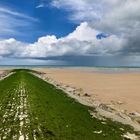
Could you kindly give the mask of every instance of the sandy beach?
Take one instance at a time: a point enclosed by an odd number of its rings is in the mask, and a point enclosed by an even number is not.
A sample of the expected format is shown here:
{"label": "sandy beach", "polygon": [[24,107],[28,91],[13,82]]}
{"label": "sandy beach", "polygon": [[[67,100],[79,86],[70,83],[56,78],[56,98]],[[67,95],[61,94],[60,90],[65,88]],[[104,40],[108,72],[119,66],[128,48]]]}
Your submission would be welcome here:
{"label": "sandy beach", "polygon": [[74,87],[77,89],[81,89],[83,92],[83,94],[87,93],[90,97],[92,100],[96,100],[106,104],[110,105],[115,108],[122,110],[127,110],[128,114],[129,113],[137,112],[140,113],[140,71],[134,70],[135,71],[127,70],[100,70],[92,68],[39,68],[35,70],[37,70],[45,73],[45,76],[51,78],[55,81],[64,85],[69,85],[70,87]]}
{"label": "sandy beach", "polygon": [[10,74],[11,76],[10,71],[13,69],[10,68],[0,68],[0,80],[1,80],[9,76]]}
{"label": "sandy beach", "polygon": [[5,71],[2,69],[0,69],[0,75]]}

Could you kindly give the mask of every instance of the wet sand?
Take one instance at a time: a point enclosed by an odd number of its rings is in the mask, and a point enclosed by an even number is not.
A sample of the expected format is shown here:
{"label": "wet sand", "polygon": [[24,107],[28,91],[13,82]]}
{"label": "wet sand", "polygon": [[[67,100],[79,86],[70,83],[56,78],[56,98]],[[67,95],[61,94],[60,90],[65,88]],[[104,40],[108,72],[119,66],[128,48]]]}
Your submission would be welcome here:
{"label": "wet sand", "polygon": [[82,88],[84,92],[89,94],[91,99],[95,100],[95,99],[103,103],[113,105],[115,109],[116,108],[122,110],[126,110],[129,112],[136,112],[140,113],[140,71],[134,70],[136,71],[126,70],[100,70],[92,68],[36,68],[36,70],[46,73],[44,76],[49,77],[58,82],[64,85],[68,85],[72,87],[79,88],[77,89]]}

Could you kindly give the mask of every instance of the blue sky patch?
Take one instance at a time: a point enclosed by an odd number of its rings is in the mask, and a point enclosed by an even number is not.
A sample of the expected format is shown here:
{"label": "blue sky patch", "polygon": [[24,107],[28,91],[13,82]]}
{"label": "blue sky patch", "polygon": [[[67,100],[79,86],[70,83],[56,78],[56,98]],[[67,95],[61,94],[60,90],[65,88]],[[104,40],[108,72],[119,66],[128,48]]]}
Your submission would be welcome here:
{"label": "blue sky patch", "polygon": [[[58,9],[50,6],[49,7],[50,1],[45,1],[46,6],[42,7],[37,7],[38,5],[42,3],[38,0],[12,0],[12,2],[8,0],[1,0],[0,3],[0,7],[10,11],[10,12],[21,13],[24,15],[28,16],[30,18],[25,18],[22,16],[16,17],[16,19],[15,20],[15,16],[11,14],[10,16],[11,21],[11,25],[9,30],[14,30],[15,32],[11,32],[5,33],[7,32],[1,33],[0,34],[0,38],[14,38],[21,41],[26,42],[36,42],[39,37],[49,35],[55,35],[58,37],[57,38],[65,36],[71,32],[76,28],[77,24],[75,23],[70,22],[68,19],[68,15],[71,14],[67,11],[62,9]],[[4,13],[5,18],[6,16],[8,17],[8,13]],[[0,14],[4,14],[1,11],[0,9]],[[9,22],[8,20],[9,18],[7,18],[7,22]],[[18,25],[16,24],[19,23]],[[18,21],[17,19],[18,17]]]}

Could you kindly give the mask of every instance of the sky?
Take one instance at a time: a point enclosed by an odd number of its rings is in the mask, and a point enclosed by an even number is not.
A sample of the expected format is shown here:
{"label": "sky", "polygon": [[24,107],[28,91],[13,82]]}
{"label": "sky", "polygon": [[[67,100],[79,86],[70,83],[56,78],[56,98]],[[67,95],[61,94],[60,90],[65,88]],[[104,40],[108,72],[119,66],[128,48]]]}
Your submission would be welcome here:
{"label": "sky", "polygon": [[0,0],[0,65],[62,65],[85,66],[140,66],[140,38],[139,40],[140,32],[140,0],[77,0],[8,0]]}

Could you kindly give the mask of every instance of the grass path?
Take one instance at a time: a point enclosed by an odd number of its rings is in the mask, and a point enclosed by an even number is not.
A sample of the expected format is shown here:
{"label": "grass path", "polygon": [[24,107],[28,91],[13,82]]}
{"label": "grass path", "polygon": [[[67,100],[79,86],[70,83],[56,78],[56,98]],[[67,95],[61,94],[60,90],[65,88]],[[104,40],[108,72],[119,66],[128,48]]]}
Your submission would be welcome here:
{"label": "grass path", "polygon": [[90,108],[85,106],[78,103],[73,99],[69,97],[62,91],[57,89],[52,85],[36,77],[24,70],[20,70],[0,82],[0,140],[61,140],[123,140],[122,135],[129,131],[129,132],[134,131],[130,127],[122,125],[119,123],[113,122],[107,119],[103,121],[91,117],[89,113]]}

